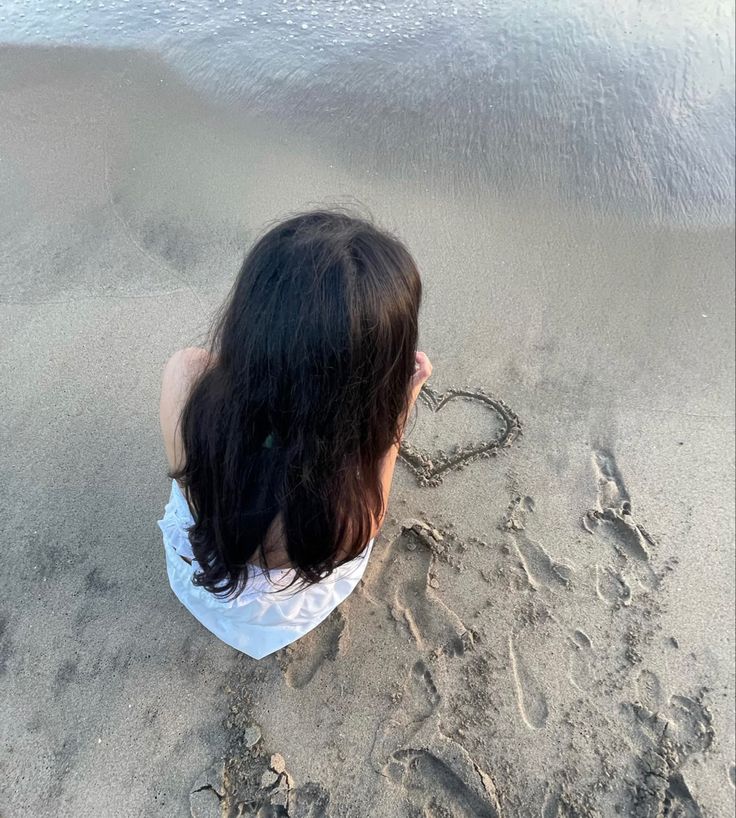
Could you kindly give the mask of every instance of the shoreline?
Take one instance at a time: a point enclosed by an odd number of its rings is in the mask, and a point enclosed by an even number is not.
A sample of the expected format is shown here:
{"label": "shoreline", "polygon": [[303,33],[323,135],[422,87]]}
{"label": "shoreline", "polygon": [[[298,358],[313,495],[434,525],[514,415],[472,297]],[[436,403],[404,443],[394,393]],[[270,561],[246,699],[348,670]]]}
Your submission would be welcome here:
{"label": "shoreline", "polygon": [[[549,187],[541,186],[517,169],[516,176],[508,176],[502,161],[493,158],[492,145],[470,147],[452,143],[449,133],[444,133],[450,122],[440,122],[440,133],[434,134],[425,145],[414,141],[440,113],[438,99],[419,113],[396,118],[390,138],[384,133],[379,141],[367,128],[360,130],[352,119],[346,124],[336,117],[328,87],[305,88],[294,97],[276,98],[271,103],[258,89],[242,89],[242,97],[219,99],[208,86],[203,86],[169,55],[143,46],[137,48],[62,44],[46,45],[0,43],[0,52],[6,72],[8,59],[26,73],[30,64],[41,70],[49,60],[61,60],[65,74],[74,73],[83,84],[94,62],[101,73],[108,74],[112,65],[120,68],[128,83],[134,81],[156,96],[160,90],[154,80],[167,86],[169,101],[179,96],[201,113],[219,114],[235,130],[258,130],[264,122],[263,133],[272,133],[288,125],[291,134],[282,141],[328,154],[357,174],[362,174],[364,184],[388,171],[424,196],[432,196],[435,186],[478,209],[492,190],[499,202],[508,200],[523,202],[533,210],[562,209],[580,218],[642,225],[644,230],[705,231],[729,230],[733,222],[736,203],[727,182],[725,198],[699,201],[698,210],[685,211],[666,200],[665,191],[658,191],[654,199],[645,200],[642,189],[634,187],[625,195],[611,187],[608,197],[597,201],[588,190],[568,188],[564,169],[551,167],[543,173]],[[728,167],[712,168],[715,174],[733,176],[733,160]],[[315,115],[303,107],[304,98],[314,99]],[[348,110],[355,100],[344,99],[341,107]],[[534,149],[530,147],[529,161],[538,161]],[[369,109],[370,96],[359,103]]]}

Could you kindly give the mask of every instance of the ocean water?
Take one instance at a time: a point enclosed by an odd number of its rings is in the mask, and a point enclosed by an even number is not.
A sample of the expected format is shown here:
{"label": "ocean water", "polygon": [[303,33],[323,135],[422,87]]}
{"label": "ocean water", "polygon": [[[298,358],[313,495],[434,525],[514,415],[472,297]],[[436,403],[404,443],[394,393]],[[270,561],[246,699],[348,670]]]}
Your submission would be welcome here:
{"label": "ocean water", "polygon": [[503,0],[340,2],[333,0],[171,0],[65,0],[54,2],[5,1],[0,8],[0,42],[145,49],[156,53],[214,103],[271,113],[304,123],[312,132],[360,148],[366,165],[452,175],[458,186],[531,192],[568,203],[605,210],[634,211],[643,219],[688,224],[728,224],[733,220],[734,128],[734,12],[732,2],[681,0],[643,3],[638,0],[545,0],[538,2]]}

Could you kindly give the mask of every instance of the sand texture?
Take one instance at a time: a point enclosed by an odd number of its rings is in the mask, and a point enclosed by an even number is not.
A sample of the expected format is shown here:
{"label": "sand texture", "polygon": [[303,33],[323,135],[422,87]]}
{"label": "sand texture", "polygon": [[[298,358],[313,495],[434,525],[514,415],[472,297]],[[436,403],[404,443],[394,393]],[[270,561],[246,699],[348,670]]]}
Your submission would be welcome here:
{"label": "sand texture", "polygon": [[[428,157],[429,174],[396,178],[390,168],[411,165],[403,155],[384,157],[385,173],[366,172],[358,157],[369,148],[381,167],[381,143],[337,147],[292,123],[210,107],[158,62],[139,54],[5,48],[0,54],[0,298],[0,487],[4,590],[0,608],[0,816],[322,818],[723,818],[734,810],[734,537],[733,226],[679,227],[536,202],[534,196],[450,191]],[[258,663],[218,642],[191,617],[168,589],[158,520],[170,489],[157,415],[161,369],[174,349],[202,342],[210,318],[231,284],[244,249],[265,221],[310,204],[350,201],[354,196],[402,236],[417,256],[425,283],[420,345],[433,360],[434,373],[397,464],[389,515],[360,587],[323,624],[294,645]]]}

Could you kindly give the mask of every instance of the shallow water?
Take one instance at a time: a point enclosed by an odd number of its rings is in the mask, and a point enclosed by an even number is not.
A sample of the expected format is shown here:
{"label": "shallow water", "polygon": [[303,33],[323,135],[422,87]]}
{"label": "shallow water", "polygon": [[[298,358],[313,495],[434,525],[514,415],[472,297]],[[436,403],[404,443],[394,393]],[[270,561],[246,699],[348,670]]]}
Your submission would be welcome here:
{"label": "shallow water", "polygon": [[733,4],[668,1],[651,6],[629,0],[606,4],[568,0],[531,4],[515,1],[355,3],[305,0],[301,3],[235,0],[153,3],[137,0],[67,1],[54,4],[9,2],[0,10],[0,42],[138,47],[157,52],[209,98],[239,109],[277,114],[325,139],[368,170],[442,182],[457,190],[519,191],[588,208],[634,212],[643,219],[688,224],[725,224],[733,219],[734,69]]}

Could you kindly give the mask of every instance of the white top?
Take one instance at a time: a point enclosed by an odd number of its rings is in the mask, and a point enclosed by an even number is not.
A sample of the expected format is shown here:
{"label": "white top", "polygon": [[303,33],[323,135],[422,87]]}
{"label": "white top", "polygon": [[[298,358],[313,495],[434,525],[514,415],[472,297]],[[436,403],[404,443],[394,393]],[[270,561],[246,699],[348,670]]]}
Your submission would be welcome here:
{"label": "white top", "polygon": [[[157,521],[163,535],[170,586],[183,605],[209,630],[228,645],[256,659],[263,658],[303,636],[326,618],[354,589],[363,575],[374,543],[373,538],[358,557],[338,567],[324,580],[302,588],[299,583],[284,591],[295,574],[294,569],[264,569],[252,565],[245,589],[235,599],[225,600],[219,599],[209,591],[192,583],[193,573],[200,568],[194,557],[186,529],[194,523],[188,504],[176,480],[172,480],[171,494],[162,519]],[[191,565],[181,557],[193,560]]]}

